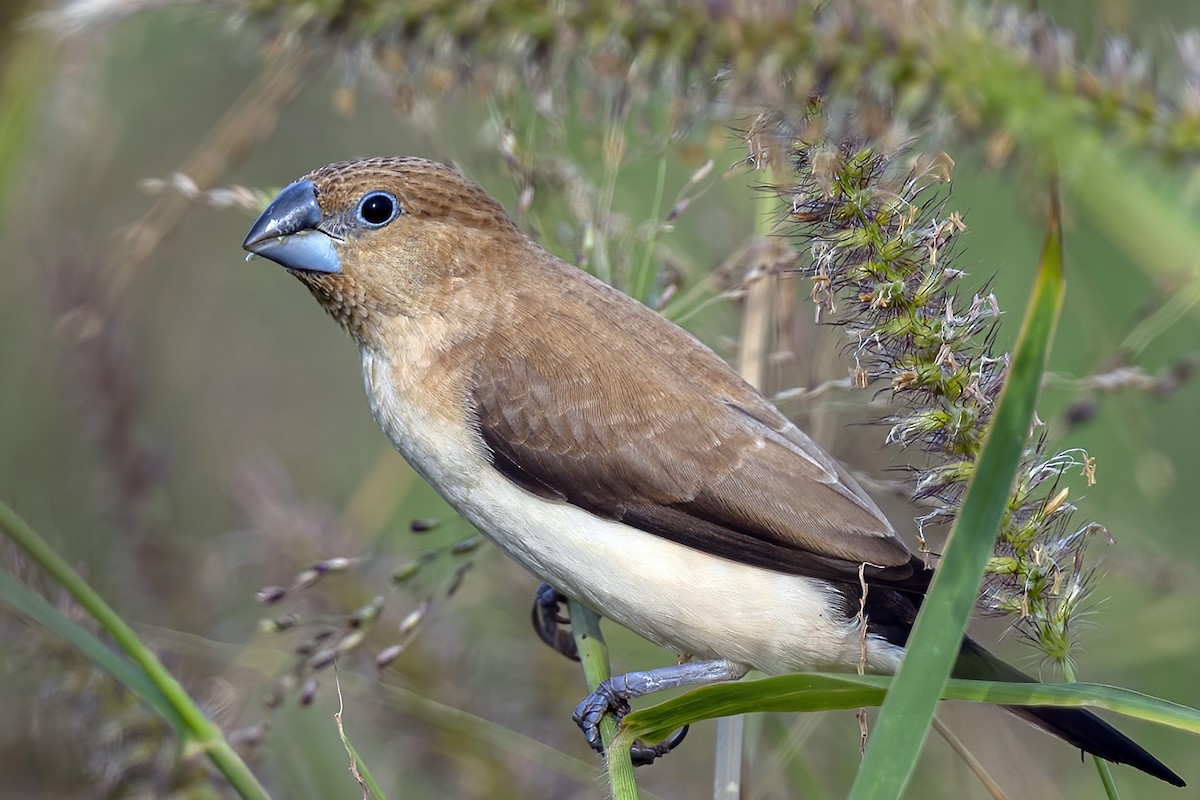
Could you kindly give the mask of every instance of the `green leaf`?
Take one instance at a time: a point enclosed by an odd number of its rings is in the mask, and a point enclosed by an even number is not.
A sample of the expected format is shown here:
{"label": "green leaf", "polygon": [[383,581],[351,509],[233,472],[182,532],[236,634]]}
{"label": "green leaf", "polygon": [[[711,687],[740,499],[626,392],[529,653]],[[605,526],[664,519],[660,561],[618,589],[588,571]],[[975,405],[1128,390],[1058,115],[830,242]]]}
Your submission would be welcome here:
{"label": "green leaf", "polygon": [[19,612],[61,638],[152,708],[172,727],[177,735],[182,735],[185,729],[183,721],[160,690],[127,659],[117,654],[92,633],[67,617],[39,594],[17,580],[8,570],[0,568],[0,599]]}
{"label": "green leaf", "polygon": [[[658,741],[683,725],[711,718],[751,712],[803,712],[852,709],[881,704],[896,679],[889,676],[813,673],[801,673],[697,688],[670,700],[629,714],[622,722],[622,737]],[[1050,706],[1098,708],[1200,734],[1200,711],[1175,703],[1117,687],[1086,683],[1053,684],[1019,683],[949,679],[939,693],[940,698],[1014,706]]]}
{"label": "green leaf", "polygon": [[993,552],[994,543],[1027,442],[1037,396],[1065,291],[1059,218],[1056,206],[1052,211],[1047,239],[1007,380],[964,501],[908,643],[907,652],[895,680],[895,691],[888,694],[873,730],[862,765],[851,790],[851,800],[899,798],[909,780],[930,727],[938,699],[959,652],[961,640],[976,600],[984,569]]}

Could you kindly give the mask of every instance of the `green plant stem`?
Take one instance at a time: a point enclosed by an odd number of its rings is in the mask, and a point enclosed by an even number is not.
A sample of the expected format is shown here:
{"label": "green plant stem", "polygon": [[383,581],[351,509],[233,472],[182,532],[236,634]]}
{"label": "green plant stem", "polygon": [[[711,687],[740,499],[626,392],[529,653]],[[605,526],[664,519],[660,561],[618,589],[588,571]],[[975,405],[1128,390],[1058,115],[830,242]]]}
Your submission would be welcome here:
{"label": "green plant stem", "polygon": [[334,670],[338,699],[338,710],[334,716],[339,736],[345,750],[350,760],[350,771],[361,786],[380,800],[386,800],[386,796],[379,787],[366,764],[357,752],[345,731],[343,720],[344,703],[342,694],[340,678],[335,661]]}
{"label": "green plant stem", "polygon": [[[1109,762],[1094,755],[1093,759],[1109,800],[1121,800],[1113,777]],[[1076,683],[1077,679],[1073,664],[1068,660],[1062,660],[1062,665],[1064,676],[1069,683]]]}
{"label": "green plant stem", "polygon": [[[594,690],[600,683],[611,675],[607,647],[600,626],[600,618],[595,612],[572,600],[569,605],[572,630],[589,690]],[[618,737],[617,724],[608,714],[600,722],[601,737],[603,741],[611,796],[615,800],[637,800],[638,792],[628,745],[624,737]]]}
{"label": "green plant stem", "polygon": [[[766,391],[765,382],[772,316],[772,308],[778,287],[776,276],[762,273],[749,281],[745,288],[736,369],[746,381],[761,391]],[[742,763],[745,746],[745,718],[738,716],[718,718],[714,757],[713,800],[736,800],[743,792]],[[757,203],[765,208],[756,216],[755,237],[764,239],[769,235],[772,212],[779,204],[778,198],[767,193],[760,193]],[[778,180],[772,169],[772,180]]]}
{"label": "green plant stem", "polygon": [[176,712],[183,726],[183,749],[186,757],[200,751],[205,754],[244,800],[269,800],[268,794],[245,763],[227,741],[217,725],[209,720],[175,679],[118,614],[8,505],[0,500],[0,526],[25,555],[68,592],[77,604],[95,619],[117,645],[157,688]]}
{"label": "green plant stem", "polygon": [[656,268],[655,253],[657,241],[662,228],[662,205],[664,201],[668,156],[665,146],[659,158],[654,197],[650,218],[652,226],[647,237],[640,263],[633,273],[630,284],[630,295],[644,304],[653,306],[651,296],[657,282],[658,272]]}

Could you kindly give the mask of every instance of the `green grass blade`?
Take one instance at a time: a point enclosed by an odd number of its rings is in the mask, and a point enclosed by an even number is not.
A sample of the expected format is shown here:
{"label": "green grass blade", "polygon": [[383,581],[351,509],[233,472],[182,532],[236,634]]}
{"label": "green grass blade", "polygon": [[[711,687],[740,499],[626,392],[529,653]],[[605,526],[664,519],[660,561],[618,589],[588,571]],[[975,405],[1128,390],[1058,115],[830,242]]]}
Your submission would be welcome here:
{"label": "green grass blade", "polygon": [[386,800],[386,796],[379,787],[366,763],[359,754],[345,730],[343,718],[344,704],[342,695],[341,682],[335,662],[334,666],[335,680],[337,685],[338,701],[339,707],[334,716],[340,740],[349,758],[350,766],[349,770],[364,792],[364,800],[369,794],[378,800]]}
{"label": "green grass blade", "polygon": [[[665,702],[632,713],[623,720],[622,737],[658,741],[683,725],[714,717],[753,712],[801,712],[856,709],[860,707],[880,705],[897,679],[888,676],[812,673],[801,673],[697,688]],[[1200,734],[1200,710],[1118,687],[1086,683],[1051,684],[1002,682],[949,679],[939,693],[940,698],[1013,706],[1051,706],[1096,708]]]}
{"label": "green grass blade", "polygon": [[42,596],[19,581],[8,570],[0,568],[0,600],[28,618],[61,638],[153,709],[180,735],[184,730],[183,722],[161,691],[127,660],[114,652],[91,632],[66,616]]}
{"label": "green grass blade", "polygon": [[631,272],[628,293],[640,302],[652,306],[659,276],[659,268],[656,250],[657,241],[663,226],[662,219],[662,207],[664,195],[668,160],[668,154],[665,147],[658,160],[654,199],[648,224],[652,226],[646,238],[641,258]]}
{"label": "green grass blade", "polygon": [[224,737],[218,726],[208,719],[182,687],[116,611],[112,609],[88,583],[76,572],[18,515],[6,504],[0,501],[0,531],[7,535],[28,558],[65,589],[82,609],[93,617],[129,659],[130,663],[152,684],[172,708],[181,728],[185,755],[202,752],[224,776],[234,790],[245,800],[269,800],[269,796],[249,768]]}
{"label": "green grass blade", "polygon": [[32,9],[33,3],[17,3],[17,8],[10,7],[0,14],[0,34],[0,211],[5,207],[12,181],[38,119],[47,84],[54,72],[54,48],[42,31],[25,29],[17,22]]}
{"label": "green grass blade", "polygon": [[911,776],[930,727],[935,707],[958,653],[962,636],[977,599],[978,589],[1026,446],[1037,395],[1062,303],[1065,287],[1062,265],[1061,229],[1056,208],[1051,215],[1048,235],[1006,384],[957,520],[908,643],[908,651],[873,729],[862,765],[851,790],[851,800],[899,798]]}

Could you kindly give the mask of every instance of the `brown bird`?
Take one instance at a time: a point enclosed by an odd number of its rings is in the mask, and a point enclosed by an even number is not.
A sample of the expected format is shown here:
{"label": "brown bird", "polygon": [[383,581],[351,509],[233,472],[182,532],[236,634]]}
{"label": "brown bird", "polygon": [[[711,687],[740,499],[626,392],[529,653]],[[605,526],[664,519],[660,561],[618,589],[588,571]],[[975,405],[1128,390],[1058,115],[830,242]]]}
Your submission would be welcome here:
{"label": "brown bird", "polygon": [[[539,594],[542,635],[552,641],[557,591],[693,662],[612,678],[581,703],[575,714],[591,746],[600,749],[597,727],[602,714],[628,709],[627,700],[663,688],[740,678],[750,671],[855,670],[864,656],[870,672],[894,673],[932,572],[905,546],[881,511],[850,475],[707,347],[662,316],[542,249],[480,187],[446,166],[417,158],[381,158],[326,165],[285,188],[253,225],[242,247],[287,267],[359,344],[370,410],[391,442],[460,514],[553,590]],[[1010,709],[1077,747],[1182,786],[1181,778],[1114,728],[1083,709]],[[1033,680],[965,638],[955,676],[1022,682]],[[860,633],[861,566],[868,583],[865,641]],[[668,744],[639,753],[645,761],[670,748]]]}

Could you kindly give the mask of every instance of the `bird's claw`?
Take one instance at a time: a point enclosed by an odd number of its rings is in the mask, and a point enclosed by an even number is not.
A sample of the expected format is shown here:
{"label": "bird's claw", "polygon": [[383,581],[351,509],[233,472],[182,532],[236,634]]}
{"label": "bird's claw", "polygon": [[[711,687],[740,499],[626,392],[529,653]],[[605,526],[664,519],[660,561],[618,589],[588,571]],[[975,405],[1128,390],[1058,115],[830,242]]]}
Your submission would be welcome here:
{"label": "bird's claw", "polygon": [[562,593],[544,581],[538,586],[532,610],[532,622],[536,633],[545,644],[570,659],[578,661],[579,656],[577,647],[569,627],[569,617],[563,612],[568,599]]}
{"label": "bird's claw", "polygon": [[573,713],[573,719],[581,729],[589,746],[598,753],[603,753],[603,745],[600,734],[599,725],[605,714],[611,713],[615,721],[619,724],[621,720],[630,710],[630,706],[625,696],[614,684],[614,677],[601,682],[596,689],[581,701]]}
{"label": "bird's claw", "polygon": [[630,751],[631,759],[634,766],[643,766],[651,764],[657,758],[662,756],[671,751],[683,741],[690,727],[686,725],[679,729],[666,739],[654,745],[645,745],[639,740],[635,742]]}
{"label": "bird's claw", "polygon": [[[618,724],[631,710],[624,688],[624,675],[605,680],[578,705],[572,717],[581,729],[589,746],[598,753],[603,754],[604,748],[599,728],[604,715],[610,713]],[[630,751],[633,766],[647,765],[674,749],[687,736],[688,726],[684,726],[668,738],[654,745],[646,745],[639,740],[634,743]]]}

